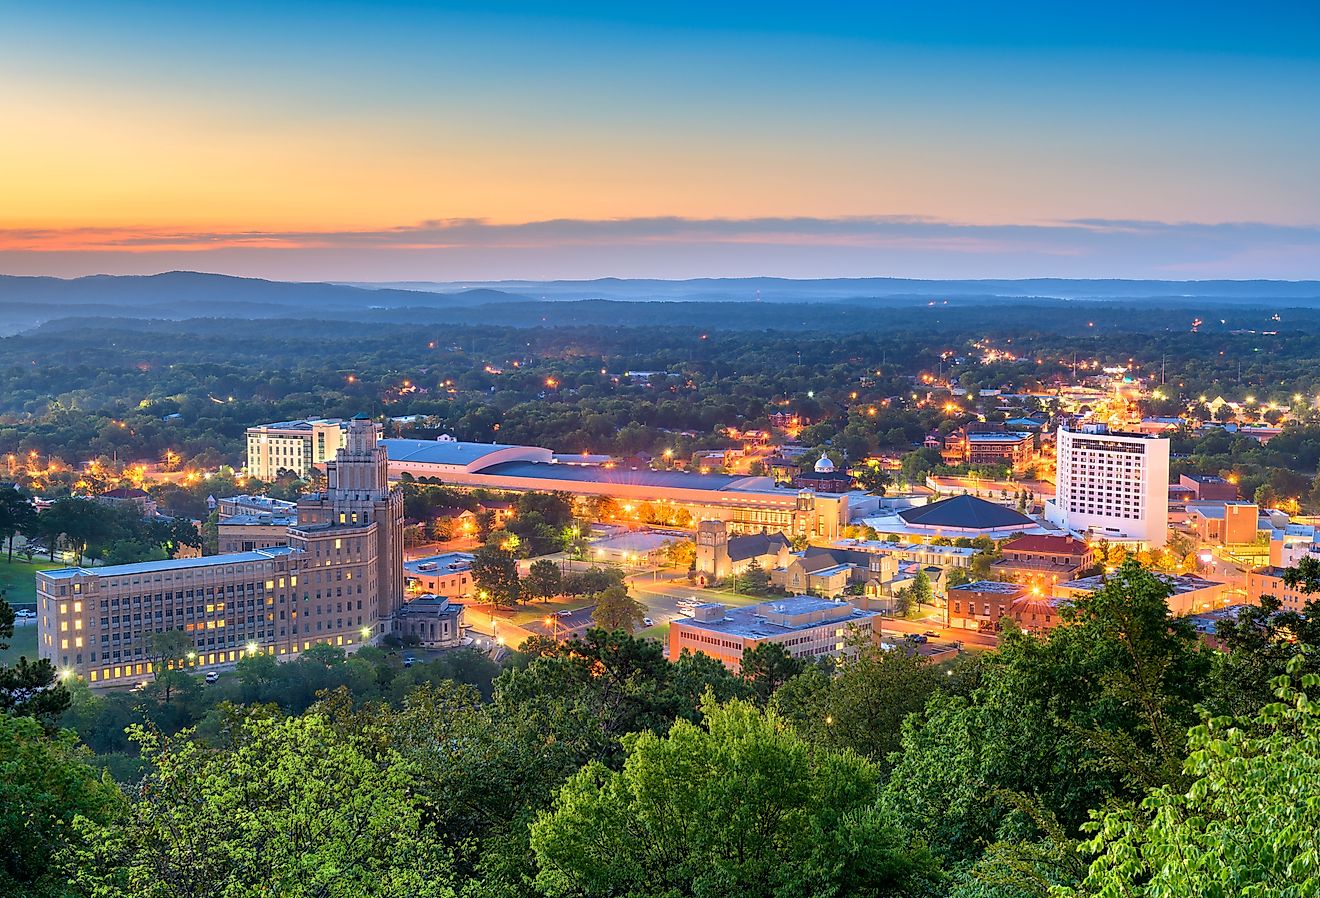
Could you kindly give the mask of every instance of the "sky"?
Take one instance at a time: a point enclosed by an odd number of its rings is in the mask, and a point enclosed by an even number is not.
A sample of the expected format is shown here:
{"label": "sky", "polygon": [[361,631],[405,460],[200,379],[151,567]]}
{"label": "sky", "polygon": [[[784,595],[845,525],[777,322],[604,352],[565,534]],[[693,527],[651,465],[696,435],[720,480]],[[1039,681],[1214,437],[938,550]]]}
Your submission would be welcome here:
{"label": "sky", "polygon": [[543,278],[753,276],[1320,278],[1320,3],[873,2],[866,4],[399,2],[64,3],[0,4],[0,273],[67,276],[188,269],[297,280],[486,280]]}

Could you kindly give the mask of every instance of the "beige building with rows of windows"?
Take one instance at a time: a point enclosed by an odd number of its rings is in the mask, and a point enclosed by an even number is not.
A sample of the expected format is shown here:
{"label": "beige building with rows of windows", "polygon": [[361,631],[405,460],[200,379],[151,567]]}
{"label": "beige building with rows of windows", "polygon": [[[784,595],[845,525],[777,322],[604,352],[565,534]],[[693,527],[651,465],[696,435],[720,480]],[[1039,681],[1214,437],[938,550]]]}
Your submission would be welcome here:
{"label": "beige building with rows of windows", "polygon": [[[315,467],[332,460],[345,444],[350,422],[335,418],[279,422],[255,426],[247,429],[246,473],[263,481],[274,481],[281,471],[290,471],[304,480]],[[379,436],[381,425],[375,425]]]}
{"label": "beige building with rows of windows", "polygon": [[354,419],[336,459],[327,464],[327,491],[303,497],[297,504],[297,523],[288,529],[288,545],[206,557],[92,568],[71,567],[37,573],[39,654],[67,674],[76,674],[99,686],[135,681],[151,673],[151,634],[177,629],[191,636],[193,648],[182,664],[205,667],[232,663],[248,652],[290,657],[319,643],[352,648],[391,630],[404,600],[402,552],[403,494],[388,487],[386,456],[370,420]]}

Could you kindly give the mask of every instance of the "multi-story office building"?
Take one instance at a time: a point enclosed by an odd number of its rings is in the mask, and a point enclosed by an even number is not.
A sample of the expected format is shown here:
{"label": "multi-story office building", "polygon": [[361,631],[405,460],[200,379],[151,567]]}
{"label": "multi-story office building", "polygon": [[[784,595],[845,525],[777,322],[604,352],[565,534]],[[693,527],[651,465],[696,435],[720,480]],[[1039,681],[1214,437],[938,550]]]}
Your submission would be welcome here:
{"label": "multi-story office building", "polygon": [[1035,435],[1029,432],[1013,432],[987,425],[971,425],[953,432],[944,438],[940,453],[944,463],[951,466],[967,465],[976,466],[1003,466],[1020,475],[1036,462]]}
{"label": "multi-story office building", "polygon": [[[315,466],[323,464],[334,458],[339,449],[345,445],[350,422],[340,419],[309,419],[258,425],[247,429],[247,453],[246,470],[249,475],[265,481],[275,480],[280,471],[291,471],[301,478],[307,477]],[[375,425],[379,435],[380,425]]]}
{"label": "multi-story office building", "polygon": [[878,612],[859,609],[850,604],[803,595],[739,608],[730,608],[718,603],[702,604],[693,609],[692,618],[678,618],[671,622],[669,632],[669,658],[675,661],[684,651],[699,652],[717,659],[737,673],[744,652],[764,642],[779,643],[794,659],[855,654],[862,642],[874,639],[880,616]]}
{"label": "multi-story office building", "polygon": [[1154,549],[1166,545],[1168,528],[1169,440],[1161,437],[1109,431],[1104,425],[1088,425],[1077,431],[1060,426],[1057,436],[1056,496],[1045,504],[1046,519],[1075,533],[1112,541],[1138,543]]}
{"label": "multi-story office building", "polygon": [[99,685],[131,682],[151,673],[151,634],[181,630],[194,642],[189,667],[234,663],[244,652],[291,656],[321,642],[351,648],[390,630],[403,601],[402,535],[403,497],[387,485],[387,458],[371,422],[363,418],[350,422],[344,446],[327,466],[327,491],[303,497],[297,504],[297,523],[288,529],[288,545],[207,557],[92,568],[73,567],[37,573],[39,654],[61,669]]}

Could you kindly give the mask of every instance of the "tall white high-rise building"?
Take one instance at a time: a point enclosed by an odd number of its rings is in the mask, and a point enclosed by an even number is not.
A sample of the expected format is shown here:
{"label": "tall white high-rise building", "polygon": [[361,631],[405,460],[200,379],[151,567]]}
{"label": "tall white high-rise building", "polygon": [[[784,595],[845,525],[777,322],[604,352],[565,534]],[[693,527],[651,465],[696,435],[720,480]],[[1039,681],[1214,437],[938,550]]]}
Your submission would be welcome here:
{"label": "tall white high-rise building", "polygon": [[1103,425],[1085,425],[1076,430],[1060,427],[1056,437],[1056,497],[1045,504],[1045,517],[1053,523],[1084,535],[1121,542],[1140,542],[1151,548],[1163,547],[1167,541],[1170,444],[1168,438],[1110,431]]}

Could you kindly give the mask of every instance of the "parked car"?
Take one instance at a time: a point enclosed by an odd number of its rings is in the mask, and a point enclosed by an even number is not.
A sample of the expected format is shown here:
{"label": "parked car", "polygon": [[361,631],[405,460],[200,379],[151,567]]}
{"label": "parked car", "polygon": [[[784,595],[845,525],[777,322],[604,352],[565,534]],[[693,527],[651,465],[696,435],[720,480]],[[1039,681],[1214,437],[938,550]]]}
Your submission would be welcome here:
{"label": "parked car", "polygon": [[415,662],[414,656],[408,655],[403,658],[403,666],[406,668],[410,668]]}
{"label": "parked car", "polygon": [[649,617],[644,617],[643,620],[643,625],[646,627],[650,627],[654,626],[654,621]]}
{"label": "parked car", "polygon": [[215,671],[210,671],[205,674],[204,681],[208,684],[213,684],[217,682],[219,678],[219,673]]}
{"label": "parked car", "polygon": [[556,616],[561,617],[567,617],[571,616],[574,612],[570,609],[561,610],[556,612]]}
{"label": "parked car", "polygon": [[923,644],[928,641],[928,637],[924,634],[910,634],[905,638],[910,642],[916,644]]}
{"label": "parked car", "polygon": [[939,631],[933,630],[927,630],[923,632],[925,636],[933,638],[937,638],[941,635]]}

